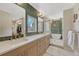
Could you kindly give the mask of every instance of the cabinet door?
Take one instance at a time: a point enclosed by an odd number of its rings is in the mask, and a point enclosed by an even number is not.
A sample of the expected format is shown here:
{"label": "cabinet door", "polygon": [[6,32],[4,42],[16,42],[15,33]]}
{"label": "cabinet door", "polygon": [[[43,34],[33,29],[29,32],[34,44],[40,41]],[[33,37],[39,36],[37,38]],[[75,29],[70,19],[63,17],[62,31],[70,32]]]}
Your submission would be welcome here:
{"label": "cabinet door", "polygon": [[4,54],[2,55],[7,56],[40,56],[41,55],[42,56],[46,51],[48,47],[50,42],[49,37],[44,37],[39,39],[24,45],[15,49]]}
{"label": "cabinet door", "polygon": [[37,49],[37,41],[33,41],[35,42],[31,42],[28,47],[28,56],[36,56],[38,52]]}
{"label": "cabinet door", "polygon": [[39,40],[38,41],[38,55],[42,55],[46,52],[47,46],[46,40],[45,37]]}
{"label": "cabinet door", "polygon": [[42,49],[42,39],[40,39],[39,41],[38,39],[38,45],[37,43],[38,47],[37,45],[38,55],[41,55]]}
{"label": "cabinet door", "polygon": [[24,45],[15,49],[8,52],[2,55],[5,56],[24,56],[28,54],[27,52],[28,50],[28,44]]}
{"label": "cabinet door", "polygon": [[16,49],[15,49],[4,54],[2,55],[5,56],[19,56],[23,55],[22,52],[23,54],[23,49],[21,48],[22,49],[18,48]]}

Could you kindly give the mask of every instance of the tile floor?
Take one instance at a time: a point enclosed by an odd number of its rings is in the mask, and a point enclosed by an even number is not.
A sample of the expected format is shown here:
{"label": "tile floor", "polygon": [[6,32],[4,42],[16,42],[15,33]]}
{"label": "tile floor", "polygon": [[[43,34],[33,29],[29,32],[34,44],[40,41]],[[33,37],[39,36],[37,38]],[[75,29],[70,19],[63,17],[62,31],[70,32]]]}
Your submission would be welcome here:
{"label": "tile floor", "polygon": [[[79,54],[77,51],[73,52],[75,51],[72,52],[64,49],[64,47],[62,48],[57,46],[63,46],[62,42],[63,44],[63,42],[59,40],[50,39],[52,40],[50,42],[52,45],[51,44],[44,55],[45,56],[79,56]],[[53,44],[54,44],[54,45],[53,46]],[[56,46],[55,47],[55,45],[56,45]]]}
{"label": "tile floor", "polygon": [[67,56],[72,55],[70,56],[74,55],[73,52],[67,51],[61,48],[60,48],[53,46],[49,46],[49,48],[48,49],[44,55],[45,56]]}

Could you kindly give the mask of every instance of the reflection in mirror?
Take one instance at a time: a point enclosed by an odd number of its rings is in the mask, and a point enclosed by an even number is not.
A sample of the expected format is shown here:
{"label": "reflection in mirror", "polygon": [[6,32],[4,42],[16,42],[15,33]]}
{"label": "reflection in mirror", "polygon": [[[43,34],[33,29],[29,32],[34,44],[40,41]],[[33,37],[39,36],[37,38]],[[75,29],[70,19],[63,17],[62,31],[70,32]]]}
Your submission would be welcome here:
{"label": "reflection in mirror", "polygon": [[34,17],[28,15],[27,18],[27,27],[28,33],[31,32],[37,32],[37,19]]}
{"label": "reflection in mirror", "polygon": [[41,33],[43,32],[43,22],[38,22],[38,32]]}
{"label": "reflection in mirror", "polygon": [[39,33],[43,33],[44,29],[44,19],[43,19],[39,17],[38,18],[38,31]]}
{"label": "reflection in mirror", "polygon": [[11,22],[12,18],[11,14],[8,13],[0,10],[0,41],[2,41],[11,39],[12,33],[12,20]]}
{"label": "reflection in mirror", "polygon": [[13,26],[12,27],[12,38],[14,39],[23,37],[23,19],[25,18],[19,18],[21,19],[13,20],[12,22]]}

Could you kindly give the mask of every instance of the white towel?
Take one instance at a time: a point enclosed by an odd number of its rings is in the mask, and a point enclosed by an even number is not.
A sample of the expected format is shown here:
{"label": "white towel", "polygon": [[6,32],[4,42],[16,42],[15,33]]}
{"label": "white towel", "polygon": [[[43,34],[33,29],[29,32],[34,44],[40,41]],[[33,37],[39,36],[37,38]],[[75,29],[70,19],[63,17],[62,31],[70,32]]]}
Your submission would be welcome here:
{"label": "white towel", "polygon": [[73,43],[74,35],[72,31],[69,31],[68,34],[68,44],[73,50]]}

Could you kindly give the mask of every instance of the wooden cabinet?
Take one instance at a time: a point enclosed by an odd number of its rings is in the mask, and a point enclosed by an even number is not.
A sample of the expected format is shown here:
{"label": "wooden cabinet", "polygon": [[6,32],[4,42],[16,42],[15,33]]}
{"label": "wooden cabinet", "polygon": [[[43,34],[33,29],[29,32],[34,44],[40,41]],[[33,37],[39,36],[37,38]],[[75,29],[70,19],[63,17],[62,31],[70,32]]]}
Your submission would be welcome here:
{"label": "wooden cabinet", "polygon": [[46,51],[49,45],[50,41],[50,40],[49,36],[44,36],[46,37],[43,37],[34,41],[24,45],[15,49],[4,54],[2,55],[5,56],[39,56],[43,55]]}

